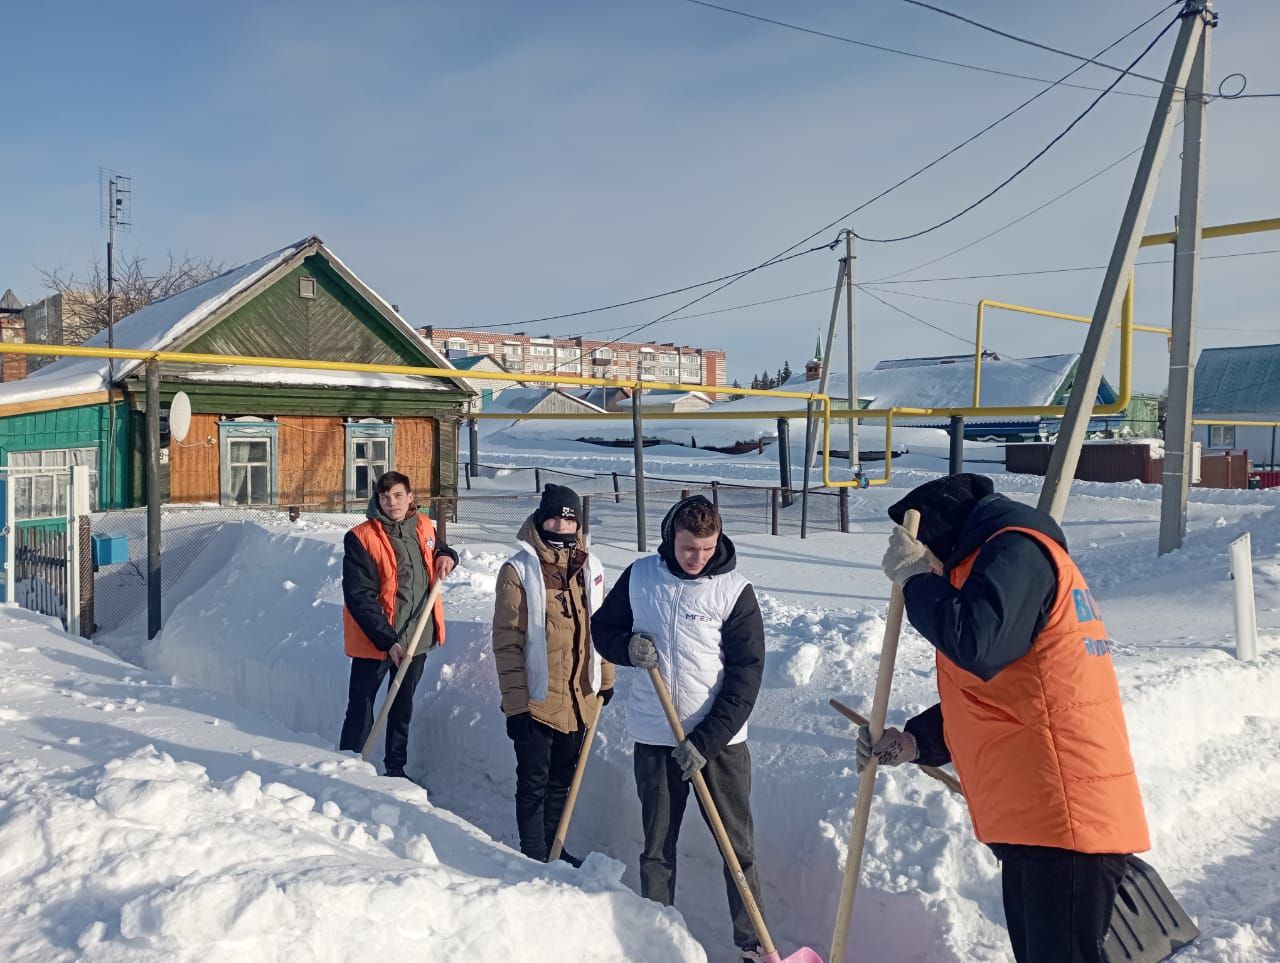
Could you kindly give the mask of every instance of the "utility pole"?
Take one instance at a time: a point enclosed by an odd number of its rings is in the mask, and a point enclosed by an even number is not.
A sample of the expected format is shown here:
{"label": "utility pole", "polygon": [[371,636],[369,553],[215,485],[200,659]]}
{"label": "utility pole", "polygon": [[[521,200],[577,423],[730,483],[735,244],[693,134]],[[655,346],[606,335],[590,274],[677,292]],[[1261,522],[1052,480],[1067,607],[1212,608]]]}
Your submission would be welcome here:
{"label": "utility pole", "polygon": [[[846,318],[848,385],[848,409],[855,412],[859,409],[857,383],[854,296],[855,284],[854,279],[855,269],[854,232],[850,229],[845,231],[846,262],[847,268],[845,273],[846,287]],[[860,465],[859,434],[859,421],[851,417],[848,421],[848,462],[850,469],[856,471]]]}
{"label": "utility pole", "polygon": [[642,401],[642,387],[637,383],[632,396],[633,451],[635,484],[637,551],[642,552],[647,551],[646,522],[644,453],[643,434]]}
{"label": "utility pole", "polygon": [[153,360],[145,362],[146,446],[147,459],[145,471],[147,504],[146,519],[147,541],[147,557],[148,639],[154,639],[162,627],[161,555],[162,549],[162,527],[160,477],[160,378],[159,363]]}
{"label": "utility pole", "polygon": [[1182,21],[1171,59],[1156,103],[1148,135],[1088,331],[1087,337],[1037,507],[1061,522],[1103,373],[1113,330],[1134,264],[1174,125],[1175,101],[1186,87],[1193,60],[1199,48],[1207,26],[1216,20],[1206,0],[1188,0],[1182,11]]}
{"label": "utility pole", "polygon": [[1173,277],[1173,307],[1163,468],[1158,552],[1162,555],[1180,548],[1186,535],[1189,473],[1192,445],[1192,420],[1202,217],[1204,148],[1208,100],[1206,94],[1210,68],[1211,30],[1204,30],[1198,47],[1184,98],[1184,124],[1179,209],[1176,230]]}
{"label": "utility pole", "polygon": [[[818,393],[827,393],[832,359],[832,351],[840,301],[849,268],[849,260],[840,258],[832,305],[823,354],[823,362],[819,379]],[[816,457],[816,422],[810,417],[807,422],[805,468],[811,468]]]}

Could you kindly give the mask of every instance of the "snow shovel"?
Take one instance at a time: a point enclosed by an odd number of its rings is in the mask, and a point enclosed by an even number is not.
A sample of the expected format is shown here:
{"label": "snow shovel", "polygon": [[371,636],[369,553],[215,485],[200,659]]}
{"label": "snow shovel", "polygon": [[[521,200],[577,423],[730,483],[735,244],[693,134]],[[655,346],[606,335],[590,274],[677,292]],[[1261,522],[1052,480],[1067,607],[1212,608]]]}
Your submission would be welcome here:
{"label": "snow shovel", "polygon": [[[739,862],[701,771],[696,771],[692,777],[693,784],[724,859],[742,899],[764,954],[765,963],[823,963],[821,957],[811,949],[802,947],[784,959],[774,946],[762,915]],[[677,743],[683,742],[686,735],[658,666],[649,668],[649,674]]]}
{"label": "snow shovel", "polygon": [[371,755],[388,717],[389,713],[430,618],[444,582],[444,578],[436,578],[416,622],[406,653],[399,666],[384,703],[375,721],[361,753],[362,759],[367,761]]}
{"label": "snow shovel", "polygon": [[[1124,878],[1120,884],[1104,948],[1107,963],[1161,963],[1179,949],[1194,941],[1201,933],[1151,866],[1136,856],[1129,854]],[[958,794],[963,795],[959,781],[944,770],[928,766],[919,766],[925,773],[938,780]],[[832,698],[828,704],[857,725],[868,725],[866,718]]]}
{"label": "snow shovel", "polygon": [[562,853],[574,807],[584,777],[586,765],[596,732],[601,711],[604,705],[602,697],[596,696],[596,713],[587,728],[571,782],[565,804],[548,856],[548,862],[555,862]]}
{"label": "snow shovel", "polygon": [[[860,774],[855,808],[852,821],[834,933],[829,958],[832,963],[844,963],[849,924],[853,909],[874,789],[877,761],[873,754]],[[904,614],[904,600],[902,588],[895,583],[891,591],[877,680],[869,723],[872,745],[882,736],[887,711],[901,626]],[[921,515],[915,509],[905,513],[903,526],[910,535],[916,536]]]}

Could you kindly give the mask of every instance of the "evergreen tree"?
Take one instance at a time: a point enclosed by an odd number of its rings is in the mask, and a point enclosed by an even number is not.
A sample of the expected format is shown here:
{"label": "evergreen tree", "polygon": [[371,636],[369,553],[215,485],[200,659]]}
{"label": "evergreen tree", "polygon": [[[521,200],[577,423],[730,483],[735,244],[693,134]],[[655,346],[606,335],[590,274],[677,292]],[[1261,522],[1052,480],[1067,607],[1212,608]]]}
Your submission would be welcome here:
{"label": "evergreen tree", "polygon": [[784,364],[781,370],[781,380],[784,384],[792,378],[793,374],[791,367],[790,369],[789,361],[784,361]]}

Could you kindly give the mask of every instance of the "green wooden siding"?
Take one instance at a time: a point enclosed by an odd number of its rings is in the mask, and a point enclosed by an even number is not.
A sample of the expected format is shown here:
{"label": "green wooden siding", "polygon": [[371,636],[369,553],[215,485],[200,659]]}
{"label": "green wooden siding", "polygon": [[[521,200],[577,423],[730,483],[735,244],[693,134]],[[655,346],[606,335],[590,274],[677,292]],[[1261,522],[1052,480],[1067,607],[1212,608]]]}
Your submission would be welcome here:
{"label": "green wooden siding", "polygon": [[[430,363],[425,353],[415,348],[378,313],[352,290],[318,254],[307,257],[302,264],[181,349],[196,352],[268,357],[288,357],[372,363],[423,365]],[[299,277],[315,278],[315,298],[299,297]]]}
{"label": "green wooden siding", "polygon": [[[459,391],[419,391],[408,389],[395,389],[246,385],[220,385],[204,383],[183,383],[173,380],[161,383],[162,404],[168,404],[178,390],[188,393],[193,412],[229,415],[339,415],[352,417],[437,416],[442,410],[457,413],[467,397]],[[132,404],[141,411],[144,407],[144,390],[140,380],[131,387]]]}
{"label": "green wooden siding", "polygon": [[0,464],[9,465],[9,452],[52,449],[97,447],[99,462],[98,509],[126,507],[130,492],[128,487],[130,435],[128,410],[125,402],[116,402],[115,458],[108,458],[108,437],[110,433],[110,412],[107,404],[91,405],[0,417]]}

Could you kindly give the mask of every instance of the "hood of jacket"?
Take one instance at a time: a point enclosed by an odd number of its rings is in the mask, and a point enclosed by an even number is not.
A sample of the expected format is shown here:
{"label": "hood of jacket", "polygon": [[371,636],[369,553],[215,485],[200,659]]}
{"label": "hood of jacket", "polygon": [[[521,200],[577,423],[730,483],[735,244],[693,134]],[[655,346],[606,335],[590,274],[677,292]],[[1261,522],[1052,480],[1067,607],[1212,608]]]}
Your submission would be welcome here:
{"label": "hood of jacket", "polygon": [[669,509],[664,518],[661,529],[661,541],[657,552],[665,562],[670,572],[678,578],[691,579],[724,574],[736,570],[736,549],[730,538],[721,530],[718,536],[715,552],[703,570],[696,575],[687,574],[680,565],[675,555],[674,548],[675,533],[674,518],[676,514],[683,506],[700,501],[711,505],[710,501],[701,495],[695,495],[678,502]]}
{"label": "hood of jacket", "polygon": [[550,546],[543,540],[538,519],[539,512],[535,511],[523,523],[517,534],[518,539],[532,546],[541,562],[552,565],[565,563],[565,552],[571,555],[584,551],[581,542],[581,535],[577,546],[569,549],[557,549]]}
{"label": "hood of jacket", "polygon": [[978,549],[999,530],[1010,527],[1027,528],[1044,534],[1056,541],[1066,552],[1067,546],[1065,535],[1056,521],[1049,515],[1034,508],[1015,501],[1002,494],[994,493],[981,498],[976,504],[960,530],[955,549],[945,562],[945,568],[948,572],[957,564]]}
{"label": "hood of jacket", "polygon": [[366,518],[379,522],[389,532],[393,532],[398,535],[400,527],[407,526],[412,530],[416,529],[416,518],[418,511],[417,503],[411,503],[409,511],[401,522],[394,522],[381,508],[376,490],[371,496],[365,512]]}

